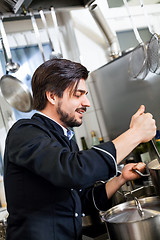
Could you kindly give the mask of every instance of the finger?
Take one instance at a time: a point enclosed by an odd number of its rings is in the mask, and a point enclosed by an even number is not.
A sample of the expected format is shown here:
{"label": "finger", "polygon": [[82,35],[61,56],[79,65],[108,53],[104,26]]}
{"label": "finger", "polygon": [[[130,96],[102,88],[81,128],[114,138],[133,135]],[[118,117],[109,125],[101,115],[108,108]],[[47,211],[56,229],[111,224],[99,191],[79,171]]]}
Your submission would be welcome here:
{"label": "finger", "polygon": [[146,115],[152,118],[153,118],[153,115],[150,113],[145,113]]}
{"label": "finger", "polygon": [[140,171],[141,172],[145,170],[146,164],[142,162],[139,162],[135,165],[134,165],[132,169],[136,169]]}
{"label": "finger", "polygon": [[141,115],[145,112],[145,106],[143,105],[141,105],[137,112],[134,114],[134,117],[137,117]]}

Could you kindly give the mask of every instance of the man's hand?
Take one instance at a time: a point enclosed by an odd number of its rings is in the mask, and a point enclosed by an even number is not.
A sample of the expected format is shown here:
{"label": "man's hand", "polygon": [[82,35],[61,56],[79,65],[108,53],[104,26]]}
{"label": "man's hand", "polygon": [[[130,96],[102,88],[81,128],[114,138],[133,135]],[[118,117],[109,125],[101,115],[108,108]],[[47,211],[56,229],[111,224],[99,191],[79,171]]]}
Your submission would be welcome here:
{"label": "man's hand", "polygon": [[151,140],[156,134],[156,129],[155,120],[153,118],[152,114],[148,113],[144,113],[145,111],[145,106],[143,105],[141,105],[137,112],[133,115],[131,120],[130,127],[132,129],[133,129],[139,133],[141,137],[141,142],[147,142]]}
{"label": "man's hand", "polygon": [[117,155],[116,160],[117,158],[117,164],[119,164],[131,151],[141,143],[150,141],[156,134],[156,126],[155,121],[150,113],[144,113],[145,109],[145,105],[141,105],[137,112],[133,115],[131,120],[130,127],[127,131],[122,134],[112,141],[114,143],[116,150]]}
{"label": "man's hand", "polygon": [[140,175],[133,170],[136,169],[141,172],[143,173],[145,170],[145,165],[146,167],[145,163],[141,162],[138,163],[132,163],[126,164],[122,170],[121,174],[121,178],[125,179],[124,180],[124,183],[128,181],[130,181],[140,178]]}
{"label": "man's hand", "polygon": [[117,177],[112,178],[111,180],[106,183],[106,191],[108,198],[111,198],[114,193],[124,184],[128,181],[131,181],[140,178],[139,174],[138,174],[133,170],[136,169],[140,171],[140,172],[144,172],[145,170],[145,164],[141,162],[137,163],[134,163],[126,164],[122,170],[121,175]]}

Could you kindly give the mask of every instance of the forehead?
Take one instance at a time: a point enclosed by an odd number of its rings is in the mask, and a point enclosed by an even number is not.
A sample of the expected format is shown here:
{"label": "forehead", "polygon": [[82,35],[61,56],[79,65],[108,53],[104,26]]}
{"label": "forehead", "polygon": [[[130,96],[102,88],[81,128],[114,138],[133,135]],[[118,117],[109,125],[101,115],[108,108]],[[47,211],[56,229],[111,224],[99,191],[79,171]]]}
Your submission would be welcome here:
{"label": "forehead", "polygon": [[77,83],[74,85],[74,89],[77,90],[82,90],[87,91],[86,81],[84,79],[80,79],[80,81],[79,81],[77,85]]}
{"label": "forehead", "polygon": [[87,94],[87,88],[86,83],[84,79],[80,79],[79,81],[75,81],[77,82],[72,86],[71,86],[66,89],[65,89],[64,93],[67,93],[71,96],[75,94],[77,92],[84,92],[82,93]]}

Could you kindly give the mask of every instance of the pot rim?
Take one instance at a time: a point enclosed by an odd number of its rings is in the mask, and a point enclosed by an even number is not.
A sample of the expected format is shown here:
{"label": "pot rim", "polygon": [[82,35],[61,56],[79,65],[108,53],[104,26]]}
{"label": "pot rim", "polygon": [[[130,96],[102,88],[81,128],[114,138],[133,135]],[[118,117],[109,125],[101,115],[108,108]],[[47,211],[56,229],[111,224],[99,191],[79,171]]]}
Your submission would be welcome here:
{"label": "pot rim", "polygon": [[158,160],[159,159],[155,159],[153,160],[150,162],[149,162],[147,166],[149,170],[152,169],[150,170],[155,170],[159,171],[160,169],[160,168],[158,170],[157,167],[160,167],[160,164]]}
{"label": "pot rim", "polygon": [[[118,210],[130,209],[128,208],[132,209],[130,208],[136,208],[136,206],[131,206],[133,205],[129,206],[129,205],[125,207],[125,205],[129,204],[134,203],[134,200],[130,200],[132,201],[125,202],[117,205],[109,209],[102,215],[102,219],[105,223],[110,224],[116,224],[114,225],[121,224],[131,224],[135,223],[142,222],[150,220],[154,218],[154,219],[158,217],[160,218],[160,212],[153,216],[148,217],[143,219],[142,217],[142,219],[129,221],[119,222],[115,221],[117,222],[111,221],[111,222],[106,219],[106,215],[111,216],[112,216],[112,213],[113,215],[115,209],[118,208],[116,209],[121,208]],[[160,196],[152,196],[154,197],[149,197],[138,199],[140,202],[141,203],[153,202],[159,200],[160,202]]]}

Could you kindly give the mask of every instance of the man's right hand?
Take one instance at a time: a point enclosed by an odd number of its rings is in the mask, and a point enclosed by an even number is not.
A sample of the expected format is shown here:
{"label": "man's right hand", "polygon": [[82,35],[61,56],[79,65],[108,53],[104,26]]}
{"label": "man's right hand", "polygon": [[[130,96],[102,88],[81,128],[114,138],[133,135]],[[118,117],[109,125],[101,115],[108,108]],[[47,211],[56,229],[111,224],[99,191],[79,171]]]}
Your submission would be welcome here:
{"label": "man's right hand", "polygon": [[143,142],[147,142],[151,140],[156,134],[156,127],[155,120],[153,118],[152,114],[148,113],[144,113],[145,111],[145,106],[143,105],[141,105],[137,112],[133,115],[131,120],[130,127],[132,129],[136,130],[139,134],[140,138],[141,137],[140,141]]}
{"label": "man's right hand", "polygon": [[142,142],[147,142],[151,140],[156,134],[156,126],[155,121],[150,113],[144,113],[145,109],[145,105],[141,105],[137,112],[133,115],[131,120],[130,127],[127,131],[122,134],[112,141],[114,143],[116,150],[116,157],[117,163],[119,163],[138,145]]}

